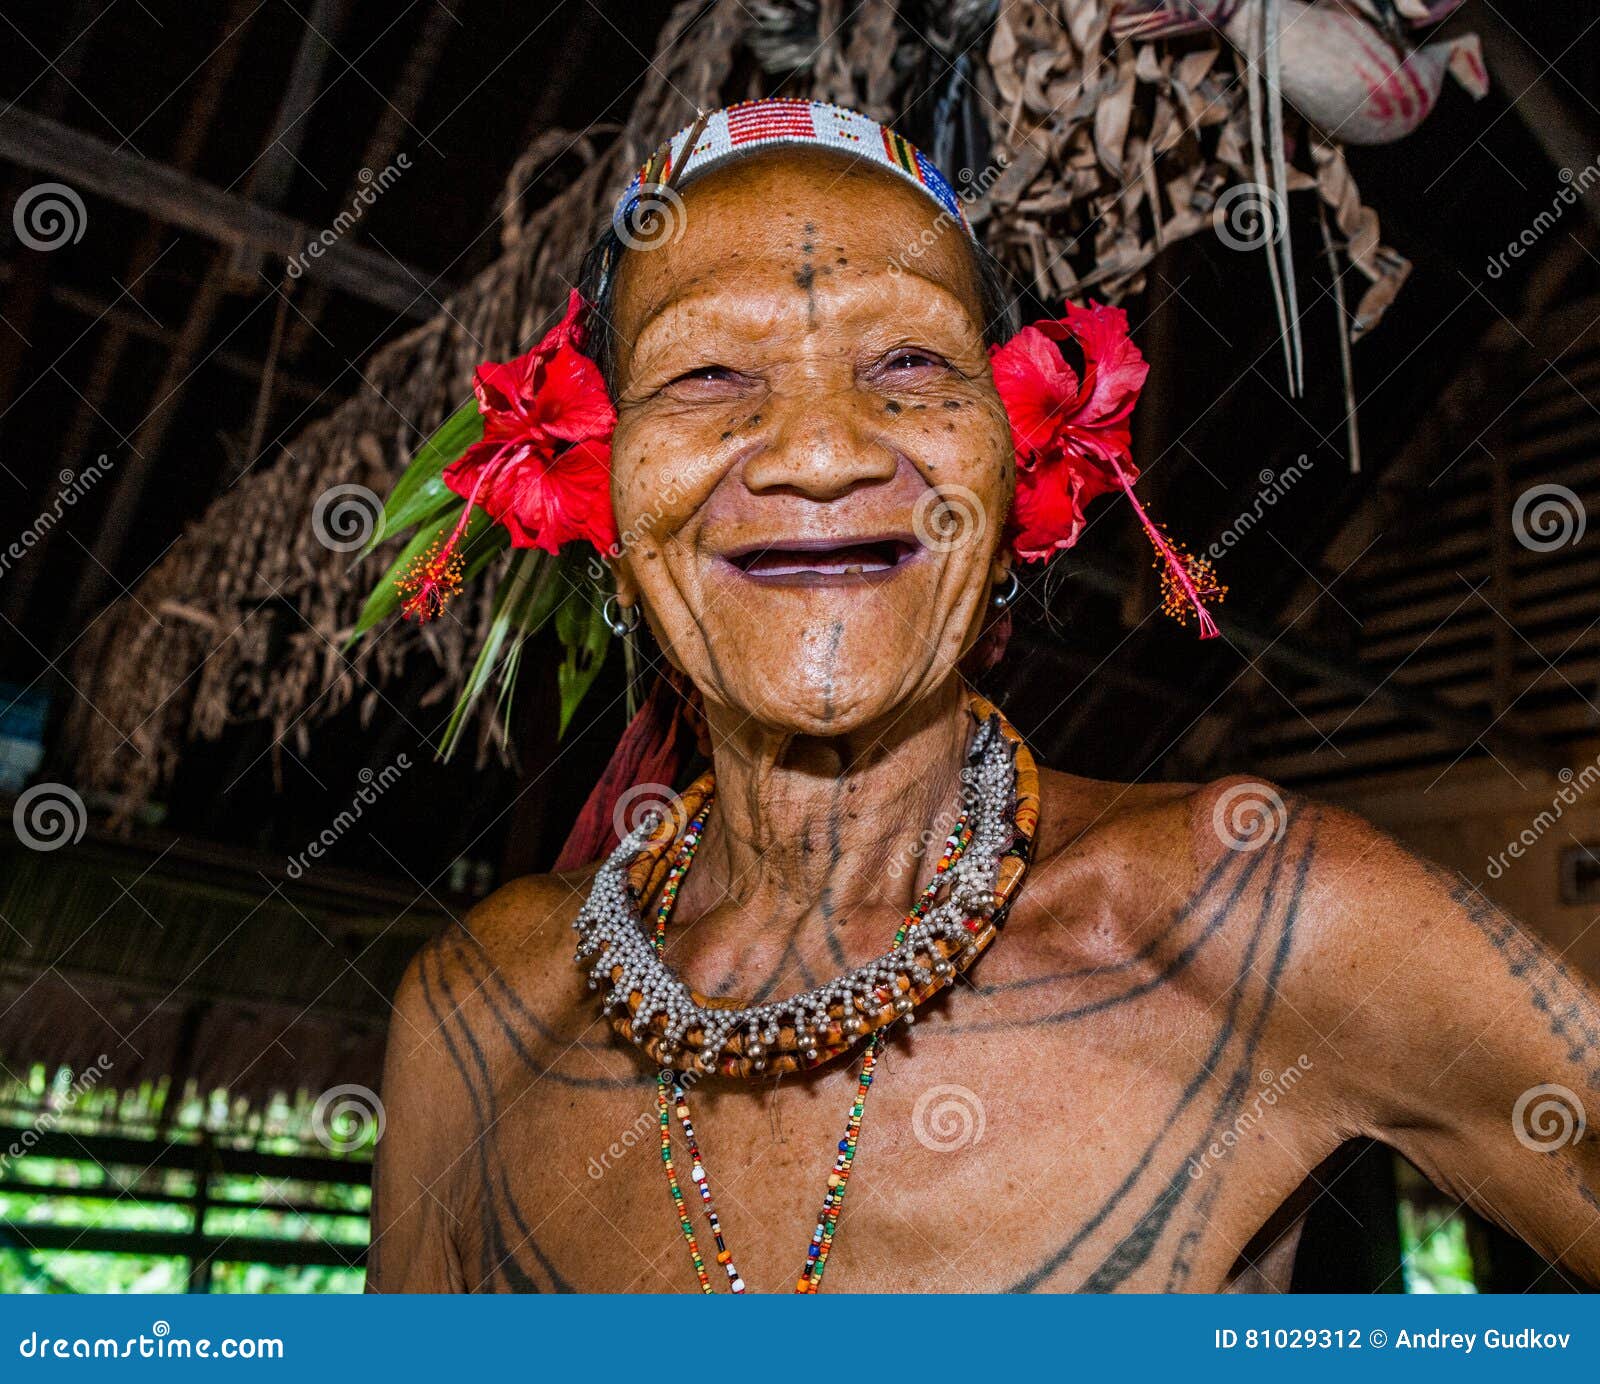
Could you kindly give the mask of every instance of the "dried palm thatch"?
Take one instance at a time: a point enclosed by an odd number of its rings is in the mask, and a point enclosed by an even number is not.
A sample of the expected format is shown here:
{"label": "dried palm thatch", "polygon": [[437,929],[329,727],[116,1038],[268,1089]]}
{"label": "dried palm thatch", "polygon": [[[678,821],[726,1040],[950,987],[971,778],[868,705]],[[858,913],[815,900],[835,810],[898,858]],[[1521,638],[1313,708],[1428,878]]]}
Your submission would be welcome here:
{"label": "dried palm thatch", "polygon": [[[1089,292],[1113,302],[1140,289],[1150,260],[1165,246],[1210,226],[1218,198],[1258,169],[1240,58],[1214,30],[1173,42],[1113,41],[1105,0],[712,0],[688,0],[673,11],[627,123],[611,137],[550,131],[517,161],[506,183],[501,255],[426,324],[384,347],[363,369],[367,388],[292,440],[273,463],[220,497],[134,592],[103,615],[85,642],[74,679],[85,694],[68,719],[69,744],[84,785],[114,792],[127,812],[168,779],[190,741],[215,737],[231,722],[261,719],[305,749],[308,724],[358,701],[364,718],[375,710],[386,680],[431,669],[430,697],[443,703],[459,692],[490,609],[488,582],[425,630],[398,625],[346,655],[340,649],[385,554],[352,571],[350,555],[320,542],[313,512],[340,485],[386,491],[420,441],[467,398],[475,365],[521,352],[554,319],[613,195],[654,147],[704,108],[767,94],[806,95],[861,109],[902,128],[960,181],[988,248],[1043,300]],[[1336,144],[1309,140],[1315,174],[1290,171],[1290,188],[1316,188],[1331,208],[1344,255],[1372,281],[1354,316],[1359,331],[1371,327],[1404,278],[1405,262],[1379,244],[1375,214],[1362,205]],[[555,159],[577,159],[582,168],[556,197],[530,209],[524,190]]]}

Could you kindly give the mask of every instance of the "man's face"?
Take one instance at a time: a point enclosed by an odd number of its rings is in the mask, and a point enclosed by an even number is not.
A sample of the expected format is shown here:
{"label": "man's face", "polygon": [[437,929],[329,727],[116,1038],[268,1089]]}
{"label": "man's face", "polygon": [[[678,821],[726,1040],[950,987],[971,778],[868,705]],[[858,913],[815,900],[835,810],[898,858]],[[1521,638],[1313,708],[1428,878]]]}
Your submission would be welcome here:
{"label": "man's face", "polygon": [[681,239],[624,257],[616,293],[618,427],[614,437],[612,497],[624,549],[617,576],[624,597],[639,597],[664,648],[710,700],[777,730],[840,735],[870,724],[943,682],[979,632],[1013,484],[1011,434],[989,373],[971,249],[930,200],[891,174],[823,153],[787,151],[711,172],[685,190]]}

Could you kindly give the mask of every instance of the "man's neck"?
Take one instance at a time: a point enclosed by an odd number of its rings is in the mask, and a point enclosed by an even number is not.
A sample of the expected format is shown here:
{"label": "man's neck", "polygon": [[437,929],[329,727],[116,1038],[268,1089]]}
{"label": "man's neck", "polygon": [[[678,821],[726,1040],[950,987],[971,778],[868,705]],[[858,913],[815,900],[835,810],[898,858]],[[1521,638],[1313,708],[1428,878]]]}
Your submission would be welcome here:
{"label": "man's neck", "polygon": [[838,737],[805,737],[773,733],[750,720],[711,713],[716,798],[703,843],[679,905],[688,916],[732,912],[751,927],[767,928],[780,920],[800,957],[847,954],[853,964],[885,949],[891,934],[849,926],[852,920],[881,922],[906,911],[931,874],[959,807],[961,772],[973,727],[963,686],[954,678],[929,697],[899,710],[891,721]]}

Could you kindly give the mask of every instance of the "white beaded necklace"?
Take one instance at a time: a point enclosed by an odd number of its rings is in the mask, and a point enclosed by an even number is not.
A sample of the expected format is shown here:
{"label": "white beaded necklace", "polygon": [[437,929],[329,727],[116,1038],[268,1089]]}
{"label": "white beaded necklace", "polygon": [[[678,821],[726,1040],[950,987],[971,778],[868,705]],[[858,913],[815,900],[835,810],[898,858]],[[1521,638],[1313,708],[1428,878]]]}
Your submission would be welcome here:
{"label": "white beaded necklace", "polygon": [[662,821],[655,814],[623,839],[600,868],[573,926],[579,935],[577,963],[588,963],[591,990],[610,982],[601,1002],[607,1011],[633,1011],[626,1030],[637,1047],[656,1039],[660,1056],[670,1061],[687,1047],[697,1048],[696,1063],[709,1072],[730,1054],[759,1072],[765,1069],[767,1050],[790,1028],[807,1063],[819,1060],[819,1036],[834,1025],[849,1038],[894,1017],[914,1020],[912,994],[936,981],[948,981],[959,967],[976,956],[975,921],[993,918],[1001,860],[1013,842],[1012,806],[1017,778],[1013,749],[995,716],[981,722],[961,774],[963,804],[972,829],[972,841],[948,874],[944,896],[908,928],[901,945],[827,983],[785,999],[748,1006],[719,1007],[702,1003],[652,947],[629,878],[630,868]]}

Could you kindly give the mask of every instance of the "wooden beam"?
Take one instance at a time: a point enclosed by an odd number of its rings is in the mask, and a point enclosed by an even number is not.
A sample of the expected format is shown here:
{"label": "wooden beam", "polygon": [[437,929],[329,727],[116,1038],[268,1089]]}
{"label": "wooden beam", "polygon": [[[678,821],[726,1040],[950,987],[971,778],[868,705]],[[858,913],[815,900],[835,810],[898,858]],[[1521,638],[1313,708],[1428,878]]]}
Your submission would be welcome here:
{"label": "wooden beam", "polygon": [[117,467],[99,527],[93,537],[90,562],[84,566],[66,622],[68,629],[77,630],[111,585],[119,583],[116,573],[129,537],[138,522],[145,491],[168,432],[178,416],[186,388],[220,307],[226,281],[225,256],[216,256],[190,300],[188,313],[173,343],[143,420],[127,445],[127,454]]}
{"label": "wooden beam", "polygon": [[187,1257],[206,1264],[213,1261],[286,1265],[318,1265],[359,1268],[365,1265],[366,1246],[359,1244],[342,1245],[324,1240],[269,1239],[260,1237],[199,1235],[184,1231],[175,1232],[46,1225],[4,1222],[0,1224],[0,1243],[35,1252],[57,1252],[72,1251],[169,1257]]}
{"label": "wooden beam", "polygon": [[304,252],[322,230],[246,200],[158,162],[128,153],[75,129],[13,106],[0,116],[0,156],[60,178],[81,191],[89,191],[226,245],[253,247],[282,258],[303,255],[306,277],[325,279],[357,297],[418,321],[432,317],[450,291],[449,284],[390,257],[338,239],[314,258]]}
{"label": "wooden beam", "polygon": [[[1212,610],[1224,640],[1242,652],[1326,685],[1386,704],[1400,714],[1446,733],[1462,746],[1479,742],[1514,764],[1555,770],[1566,766],[1567,758],[1558,748],[1486,717],[1483,721],[1470,710],[1423,691],[1399,685],[1393,677],[1376,675],[1355,663],[1297,641],[1283,633],[1260,628],[1223,606]],[[1132,576],[1101,562],[1081,561],[1075,571],[1086,583],[1112,597],[1119,597]]]}
{"label": "wooden beam", "polygon": [[[1485,67],[1532,136],[1557,168],[1576,173],[1595,159],[1600,131],[1561,95],[1547,64],[1497,12],[1492,4],[1473,5],[1469,21],[1483,43]],[[1600,199],[1584,197],[1577,199],[1592,222],[1600,228]]]}
{"label": "wooden beam", "polygon": [[[172,329],[160,325],[142,313],[129,311],[90,294],[66,287],[58,286],[51,289],[50,296],[55,303],[84,316],[104,321],[127,335],[154,342],[169,350],[175,344],[176,334]],[[243,379],[259,385],[264,367],[261,361],[232,350],[223,349],[211,353],[208,358],[210,362]],[[279,371],[275,384],[284,394],[308,403],[314,403],[328,396],[329,389],[302,378],[284,375]],[[0,280],[6,279],[8,267],[0,267]],[[342,400],[342,395],[329,400],[329,407]]]}
{"label": "wooden beam", "polygon": [[219,1145],[203,1153],[197,1144],[136,1138],[122,1135],[81,1134],[50,1130],[38,1133],[29,1145],[28,1156],[41,1159],[94,1162],[102,1167],[116,1164],[147,1172],[155,1168],[197,1172],[204,1156],[216,1173],[274,1178],[280,1181],[298,1181],[356,1186],[370,1185],[372,1166],[370,1158],[341,1158],[296,1154],[282,1155]]}
{"label": "wooden beam", "polygon": [[[309,126],[308,116],[321,88],[323,71],[345,16],[345,0],[313,0],[292,68],[280,101],[273,132],[251,171],[244,193],[257,207],[281,208],[288,191]],[[263,259],[255,247],[235,246],[229,260],[229,273],[234,281],[255,285]]]}
{"label": "wooden beam", "polygon": [[[443,5],[428,5],[403,69],[386,96],[386,100],[362,155],[360,169],[375,172],[389,165],[400,150],[400,141],[418,110],[454,30],[462,25]],[[317,325],[327,305],[329,293],[325,284],[309,285],[296,313],[288,323],[283,346],[283,357],[293,363],[317,331]],[[347,200],[353,200],[364,185],[358,173],[348,189]],[[351,240],[359,240],[364,225],[359,221],[350,231]]]}
{"label": "wooden beam", "polygon": [[[0,1179],[0,1196],[14,1195],[45,1196],[56,1199],[124,1201],[144,1205],[190,1206],[194,1203],[192,1195],[154,1192],[141,1189],[126,1189],[118,1183],[61,1185],[45,1184],[17,1179]],[[228,1198],[210,1197],[209,1204],[212,1209],[291,1214],[298,1216],[316,1215],[365,1219],[368,1212],[289,1198]],[[34,1121],[39,1117],[35,1110],[32,1114]]]}

